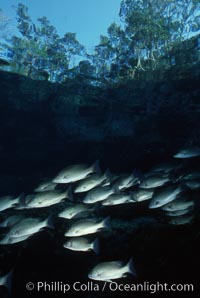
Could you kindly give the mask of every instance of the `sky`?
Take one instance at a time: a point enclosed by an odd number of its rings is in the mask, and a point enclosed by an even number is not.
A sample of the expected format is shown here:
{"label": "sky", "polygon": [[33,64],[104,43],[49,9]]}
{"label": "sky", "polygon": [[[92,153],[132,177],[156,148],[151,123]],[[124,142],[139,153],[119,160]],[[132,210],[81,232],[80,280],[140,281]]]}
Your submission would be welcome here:
{"label": "sky", "polygon": [[112,22],[119,22],[119,16],[118,16],[121,0],[18,0],[1,0],[0,7],[10,18],[15,18],[15,12],[13,6],[15,6],[19,3],[25,4],[29,9],[29,14],[34,22],[39,17],[46,16],[56,28],[61,36],[68,32],[72,32],[76,33],[77,38],[81,44],[85,45],[87,49],[92,49],[95,45],[99,43],[99,35],[106,35],[107,29]]}

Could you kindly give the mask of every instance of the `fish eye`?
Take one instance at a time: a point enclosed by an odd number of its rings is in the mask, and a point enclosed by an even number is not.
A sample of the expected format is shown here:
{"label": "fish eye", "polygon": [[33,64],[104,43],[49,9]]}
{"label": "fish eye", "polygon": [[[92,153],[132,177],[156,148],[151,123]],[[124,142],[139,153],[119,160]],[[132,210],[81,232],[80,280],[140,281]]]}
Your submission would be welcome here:
{"label": "fish eye", "polygon": [[158,205],[160,203],[157,201],[156,200],[155,205]]}

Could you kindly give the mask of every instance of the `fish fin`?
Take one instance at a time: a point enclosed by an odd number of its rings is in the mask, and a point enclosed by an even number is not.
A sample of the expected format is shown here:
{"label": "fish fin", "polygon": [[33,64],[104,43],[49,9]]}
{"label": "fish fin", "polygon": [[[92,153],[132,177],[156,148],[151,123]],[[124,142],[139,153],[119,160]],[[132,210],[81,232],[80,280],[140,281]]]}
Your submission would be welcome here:
{"label": "fish fin", "polygon": [[127,272],[133,275],[133,276],[137,276],[136,272],[134,266],[135,268],[133,260],[131,257],[130,259],[126,266],[127,268]]}
{"label": "fish fin", "polygon": [[130,201],[137,202],[138,202],[136,198],[135,197],[135,191],[131,191],[130,194]]}
{"label": "fish fin", "polygon": [[109,186],[111,184],[109,180],[105,180],[100,184],[103,188],[105,186]]}
{"label": "fish fin", "polygon": [[128,199],[127,200],[126,198],[125,203],[129,203],[136,202],[130,198]]}
{"label": "fish fin", "polygon": [[52,214],[50,215],[49,216],[46,220],[46,222],[45,226],[51,229],[55,229],[52,218],[54,216]]}
{"label": "fish fin", "polygon": [[96,238],[93,243],[93,247],[92,248],[94,252],[98,255],[99,253],[99,240],[100,239]]}
{"label": "fish fin", "polygon": [[191,190],[191,189],[185,182],[181,182],[183,183],[180,183],[179,188],[180,186],[180,189],[182,192]]}
{"label": "fish fin", "polygon": [[18,201],[18,203],[16,207],[14,208],[20,210],[21,209],[25,209],[26,207],[25,193],[24,192],[22,193],[17,197]]}
{"label": "fish fin", "polygon": [[9,295],[11,292],[11,284],[12,280],[13,270],[12,270],[4,276],[2,277],[0,277],[0,284],[1,286],[5,286],[7,288]]}
{"label": "fish fin", "polygon": [[103,220],[102,225],[104,228],[111,228],[110,220],[110,216],[107,217]]}
{"label": "fish fin", "polygon": [[137,174],[136,176],[134,170],[130,176],[131,179],[129,183],[133,183],[133,185],[136,185],[140,183],[140,180]]}
{"label": "fish fin", "polygon": [[5,228],[6,226],[4,221],[3,220],[0,224],[0,228]]}
{"label": "fish fin", "polygon": [[99,160],[95,161],[95,162],[92,166],[93,172],[99,174],[101,174],[101,168],[100,170]]}
{"label": "fish fin", "polygon": [[113,186],[114,193],[119,194],[121,193],[119,187],[119,183],[115,183]]}
{"label": "fish fin", "polygon": [[109,180],[112,176],[111,171],[108,169],[107,169],[104,174],[105,180],[106,178],[109,182]]}
{"label": "fish fin", "polygon": [[134,171],[132,173],[133,176],[139,180],[139,182],[140,184],[142,180],[143,181],[145,178],[145,177],[141,170],[134,169]]}
{"label": "fish fin", "polygon": [[70,185],[66,191],[66,197],[71,201],[75,200],[73,199],[72,186]]}

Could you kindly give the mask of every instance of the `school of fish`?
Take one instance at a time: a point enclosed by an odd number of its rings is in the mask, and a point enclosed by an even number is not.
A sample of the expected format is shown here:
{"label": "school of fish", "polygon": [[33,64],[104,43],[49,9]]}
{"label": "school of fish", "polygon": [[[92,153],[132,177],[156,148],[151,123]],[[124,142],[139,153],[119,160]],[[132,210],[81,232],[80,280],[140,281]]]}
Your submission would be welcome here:
{"label": "school of fish", "polygon": [[[170,162],[163,164],[158,164],[149,171],[144,173],[140,171],[135,170],[130,174],[114,174],[107,170],[102,174],[98,161],[91,165],[85,164],[78,164],[69,166],[63,169],[54,177],[48,181],[44,181],[36,186],[32,194],[25,194],[23,193],[16,197],[12,195],[5,195],[0,198],[0,245],[12,245],[20,242],[27,241],[31,237],[44,229],[54,229],[54,218],[57,217],[67,223],[65,233],[66,241],[61,245],[68,250],[88,252],[86,251],[92,251],[97,254],[101,253],[99,246],[98,233],[108,229],[112,226],[112,217],[98,218],[95,211],[100,208],[111,208],[116,205],[131,204],[131,206],[146,201],[149,209],[155,209],[162,213],[167,223],[174,225],[184,225],[192,223],[195,219],[194,212],[196,202],[193,195],[196,191],[200,190],[200,170],[185,170],[184,161],[200,157],[200,149],[196,148],[186,148],[176,153]],[[124,277],[128,274],[136,275],[135,268],[132,255],[129,260],[114,260],[98,264],[88,272],[88,278],[93,280],[110,281]],[[24,211],[43,208],[47,208],[60,203],[63,207],[62,211],[52,215],[50,212],[46,218],[25,215]],[[4,275],[0,276],[0,286],[5,286],[10,290],[12,271]],[[7,210],[12,210],[12,215],[7,216]],[[92,235],[93,239],[88,239],[87,235]]]}

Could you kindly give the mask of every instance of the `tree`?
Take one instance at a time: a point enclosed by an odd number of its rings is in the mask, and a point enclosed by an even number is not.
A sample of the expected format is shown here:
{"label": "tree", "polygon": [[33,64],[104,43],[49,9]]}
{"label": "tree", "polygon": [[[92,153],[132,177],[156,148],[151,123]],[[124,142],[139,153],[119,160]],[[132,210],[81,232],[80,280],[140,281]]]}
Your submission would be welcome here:
{"label": "tree", "polygon": [[[101,35],[99,44],[95,45],[94,54],[88,54],[84,46],[80,44],[76,37],[75,33],[67,32],[61,37],[55,28],[45,16],[38,19],[35,25],[29,15],[27,6],[19,3],[16,9],[18,28],[20,35],[10,37],[10,44],[6,45],[12,54],[13,61],[20,67],[17,70],[36,79],[39,72],[45,74],[46,79],[49,75],[50,80],[61,82],[68,78],[76,77],[78,75],[90,77],[89,73],[91,72],[91,77],[97,78],[99,82],[117,82],[122,79],[127,78],[133,78],[135,74],[138,70],[154,69],[156,67],[160,57],[170,55],[171,51],[176,45],[181,43],[192,35],[200,31],[200,0],[122,0],[119,13],[121,20],[120,24],[113,23],[108,27],[107,36]],[[0,29],[7,25],[7,20],[0,9]]]}
{"label": "tree", "polygon": [[11,19],[7,17],[5,13],[4,13],[2,9],[0,9],[0,38],[6,38],[7,34],[8,36],[9,29],[9,25],[11,21]]}
{"label": "tree", "polygon": [[112,59],[112,67],[111,69],[112,75],[115,73],[118,79],[121,75],[121,73],[123,73],[123,77],[127,75],[128,75],[128,70],[130,69],[131,65],[130,60],[134,57],[135,51],[135,50],[132,46],[130,40],[121,26],[115,23],[113,23],[109,26],[108,31],[108,35],[113,54],[114,59]]}
{"label": "tree", "polygon": [[128,41],[125,35],[125,33],[119,25],[113,22],[109,27],[107,31],[108,32],[108,36],[101,35],[99,44],[95,48],[95,54],[93,58],[93,62],[96,67],[96,76],[100,78],[115,81],[119,79],[120,73],[121,71],[127,63],[126,62],[127,54],[129,51]]}
{"label": "tree", "polygon": [[59,40],[63,47],[64,48],[67,59],[70,62],[74,58],[77,56],[84,56],[86,53],[84,46],[80,44],[76,38],[76,35],[77,34],[68,32],[68,33],[65,34],[64,37],[60,38]]}
{"label": "tree", "polygon": [[38,18],[37,26],[32,21],[28,13],[28,7],[20,3],[16,8],[18,27],[21,36],[12,36],[10,39],[11,50],[13,54],[13,61],[19,65],[18,70],[23,73],[34,78],[37,78],[38,73],[49,73],[50,80],[57,81],[57,80],[62,81],[66,75],[68,69],[72,63],[72,60],[79,56],[83,56],[85,53],[85,49],[76,39],[75,33],[66,33],[63,38],[59,36],[56,29],[46,17]]}
{"label": "tree", "polygon": [[169,1],[168,8],[169,11],[171,11],[171,17],[172,21],[175,25],[174,29],[172,33],[172,40],[175,40],[182,41],[189,38],[192,32],[193,33],[198,32],[200,28],[200,2],[197,0],[179,0],[175,1]]}
{"label": "tree", "polygon": [[169,38],[169,32],[165,22],[165,19],[161,10],[163,6],[159,6],[161,0],[138,0],[140,1],[132,0],[124,0],[121,5],[120,16],[125,24],[125,32],[130,42],[131,48],[134,49],[135,55],[137,59],[137,63],[136,68],[144,70],[140,59],[150,59],[155,60],[154,56],[154,52],[158,52],[162,50],[165,40]]}
{"label": "tree", "polygon": [[188,33],[195,30],[195,28],[199,28],[200,22],[200,17],[199,13],[200,5],[199,1],[195,0],[123,0],[121,3],[120,12],[120,16],[124,26],[126,35],[130,42],[131,48],[134,49],[137,60],[136,68],[144,70],[141,60],[151,60],[155,62],[155,54],[158,56],[166,54],[176,41],[181,41],[189,36]]}

